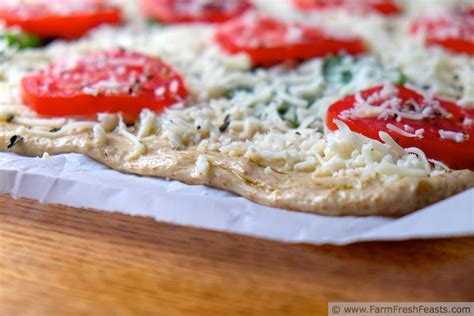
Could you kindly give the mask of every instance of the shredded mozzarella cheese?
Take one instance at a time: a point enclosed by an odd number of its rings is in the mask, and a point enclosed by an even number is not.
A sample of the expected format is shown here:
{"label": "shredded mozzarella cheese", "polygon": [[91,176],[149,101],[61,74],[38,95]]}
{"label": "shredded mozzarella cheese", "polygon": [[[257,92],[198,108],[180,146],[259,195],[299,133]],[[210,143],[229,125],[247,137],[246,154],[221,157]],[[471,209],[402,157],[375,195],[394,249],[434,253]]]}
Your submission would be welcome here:
{"label": "shredded mozzarella cheese", "polygon": [[401,129],[396,126],[392,124],[388,123],[387,125],[386,123],[387,128],[392,131],[406,137],[410,137],[415,138],[422,136],[420,135],[412,134],[408,132],[404,131],[406,130]]}
{"label": "shredded mozzarella cheese", "polygon": [[208,157],[204,155],[199,155],[196,161],[195,167],[196,165],[195,171],[196,175],[203,176],[209,176],[211,170],[211,166],[210,161]]}
{"label": "shredded mozzarella cheese", "polygon": [[130,161],[134,160],[138,158],[142,155],[146,153],[146,146],[141,142],[139,138],[128,131],[121,117],[119,120],[118,129],[118,133],[125,137],[125,138],[131,142],[134,147],[134,150],[128,154],[125,158],[126,161]]}
{"label": "shredded mozzarella cheese", "polygon": [[439,130],[439,134],[441,138],[451,140],[458,143],[463,142],[467,139],[467,135],[463,133],[459,132],[447,131],[443,130]]}

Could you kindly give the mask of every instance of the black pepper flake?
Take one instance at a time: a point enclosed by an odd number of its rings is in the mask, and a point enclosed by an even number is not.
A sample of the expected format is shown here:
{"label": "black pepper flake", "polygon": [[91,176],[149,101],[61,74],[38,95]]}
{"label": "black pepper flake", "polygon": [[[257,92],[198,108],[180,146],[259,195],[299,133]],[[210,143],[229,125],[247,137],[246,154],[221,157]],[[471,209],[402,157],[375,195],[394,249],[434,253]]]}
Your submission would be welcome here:
{"label": "black pepper flake", "polygon": [[18,135],[15,135],[10,138],[10,143],[7,147],[8,151],[9,150],[15,146],[16,145],[23,140],[23,137]]}
{"label": "black pepper flake", "polygon": [[15,118],[15,115],[12,114],[8,114],[6,120],[7,123],[11,123]]}
{"label": "black pepper flake", "polygon": [[201,126],[199,124],[197,127],[197,130],[200,130],[201,128]]}
{"label": "black pepper flake", "polygon": [[54,128],[52,129],[48,132],[55,133],[61,130],[61,128]]}
{"label": "black pepper flake", "polygon": [[230,115],[228,115],[230,114],[226,115],[223,123],[219,128],[220,132],[222,133],[226,131],[230,124]]}
{"label": "black pepper flake", "polygon": [[128,92],[129,95],[132,95],[133,93],[133,89],[134,91],[133,87],[129,87]]}
{"label": "black pepper flake", "polygon": [[411,100],[407,101],[406,103],[404,103],[403,107],[407,109],[409,111],[410,111],[414,112],[416,109],[415,105],[413,104]]}
{"label": "black pepper flake", "polygon": [[296,135],[300,135],[302,134],[298,131],[296,131],[295,133]]}

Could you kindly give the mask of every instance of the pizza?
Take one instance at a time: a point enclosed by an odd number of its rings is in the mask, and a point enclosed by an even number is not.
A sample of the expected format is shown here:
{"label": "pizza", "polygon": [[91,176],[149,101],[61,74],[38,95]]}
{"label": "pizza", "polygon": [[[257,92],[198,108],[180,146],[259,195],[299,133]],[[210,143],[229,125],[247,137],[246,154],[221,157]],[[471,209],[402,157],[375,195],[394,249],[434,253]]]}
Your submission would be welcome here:
{"label": "pizza", "polygon": [[92,0],[8,0],[0,2],[0,150],[31,156],[45,156],[64,153],[82,153],[120,172],[178,180],[190,184],[203,184],[229,191],[261,204],[292,210],[333,216],[348,215],[377,215],[396,216],[409,213],[474,186],[474,8],[468,1],[322,0],[225,0],[146,0],[134,1]]}

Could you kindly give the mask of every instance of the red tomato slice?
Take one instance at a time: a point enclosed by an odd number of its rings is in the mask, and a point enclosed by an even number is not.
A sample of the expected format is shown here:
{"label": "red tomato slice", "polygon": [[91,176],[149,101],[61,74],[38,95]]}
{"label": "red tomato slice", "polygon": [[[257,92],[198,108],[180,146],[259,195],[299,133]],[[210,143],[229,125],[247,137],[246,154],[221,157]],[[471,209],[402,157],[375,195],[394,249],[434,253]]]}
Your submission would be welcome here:
{"label": "red tomato slice", "polygon": [[131,116],[138,115],[144,107],[158,112],[169,106],[186,98],[188,92],[181,76],[173,69],[158,58],[151,57],[134,52],[128,52],[124,50],[114,50],[102,52],[96,52],[77,58],[71,58],[54,63],[46,70],[24,77],[21,82],[23,102],[41,115],[50,116],[85,116],[103,112],[116,113],[120,112]]}
{"label": "red tomato slice", "polygon": [[321,57],[330,54],[336,54],[342,51],[354,55],[362,53],[366,50],[363,40],[355,36],[343,35],[331,35],[324,30],[313,27],[309,27],[298,24],[287,24],[277,21],[265,16],[258,16],[253,14],[249,14],[221,25],[216,31],[215,40],[224,50],[231,54],[244,53],[248,54],[254,65],[260,65],[267,66],[288,60],[302,60],[315,57]]}
{"label": "red tomato slice", "polygon": [[221,23],[240,15],[252,7],[248,0],[205,1],[199,0],[141,0],[140,4],[143,13],[147,16],[166,24],[196,22]]}
{"label": "red tomato slice", "polygon": [[121,22],[121,10],[117,7],[100,0],[38,0],[32,1],[24,0],[8,1],[0,1],[0,21],[2,21],[8,26],[17,26],[26,31],[45,38],[53,38],[72,39],[79,38],[91,29],[105,23],[113,24]]}
{"label": "red tomato slice", "polygon": [[293,1],[297,7],[303,10],[320,9],[326,9],[343,8],[351,12],[361,13],[374,12],[379,13],[385,15],[393,15],[401,13],[401,8],[392,1],[390,0],[330,0],[332,1],[324,0],[293,0]]}
{"label": "red tomato slice", "polygon": [[421,17],[413,22],[410,30],[412,34],[424,33],[425,39],[425,44],[428,46],[436,45],[437,46],[441,46],[450,51],[456,53],[462,53],[470,55],[474,55],[474,8],[464,11],[447,12],[437,15]]}
{"label": "red tomato slice", "polygon": [[[452,168],[457,169],[469,168],[474,170],[474,122],[474,111],[468,111],[451,102],[437,98],[427,99],[422,95],[414,91],[398,85],[395,90],[395,94],[389,97],[381,97],[383,87],[377,87],[360,92],[362,98],[376,107],[385,107],[391,102],[395,102],[387,109],[394,109],[407,114],[423,115],[423,119],[416,119],[403,117],[394,113],[389,110],[378,117],[365,117],[353,114],[357,106],[357,96],[350,96],[342,99],[331,105],[328,110],[326,124],[330,130],[338,130],[334,120],[339,120],[345,123],[353,131],[364,135],[370,138],[379,140],[379,132],[383,131],[389,134],[402,148],[416,147],[421,149],[427,157],[443,162]],[[424,132],[419,136],[415,137],[404,136],[388,127],[388,123],[411,134],[416,134],[417,129]],[[455,140],[454,133],[463,138]],[[370,102],[370,98],[375,99]]]}

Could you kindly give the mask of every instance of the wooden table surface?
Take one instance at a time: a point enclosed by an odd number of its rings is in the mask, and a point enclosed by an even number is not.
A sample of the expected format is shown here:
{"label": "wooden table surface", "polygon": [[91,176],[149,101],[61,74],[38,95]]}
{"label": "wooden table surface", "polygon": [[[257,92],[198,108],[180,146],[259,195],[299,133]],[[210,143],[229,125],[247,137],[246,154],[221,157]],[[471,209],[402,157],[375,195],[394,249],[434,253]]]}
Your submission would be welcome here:
{"label": "wooden table surface", "polygon": [[29,200],[14,200],[0,194],[0,315],[234,315],[326,315],[328,301],[474,301],[474,238],[468,238],[422,241],[361,243],[344,247],[326,246],[291,245],[246,237],[160,223],[148,218],[54,206],[46,206]]}

